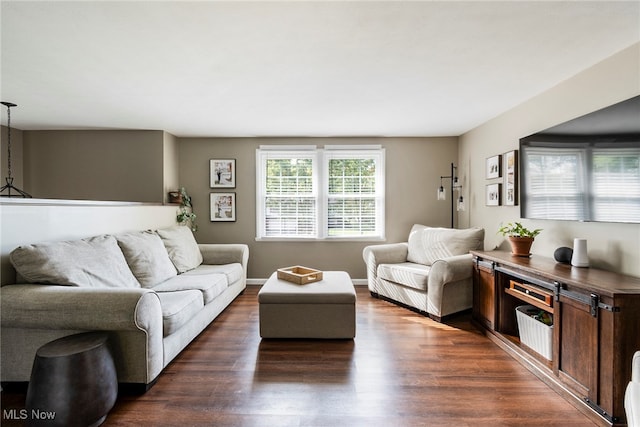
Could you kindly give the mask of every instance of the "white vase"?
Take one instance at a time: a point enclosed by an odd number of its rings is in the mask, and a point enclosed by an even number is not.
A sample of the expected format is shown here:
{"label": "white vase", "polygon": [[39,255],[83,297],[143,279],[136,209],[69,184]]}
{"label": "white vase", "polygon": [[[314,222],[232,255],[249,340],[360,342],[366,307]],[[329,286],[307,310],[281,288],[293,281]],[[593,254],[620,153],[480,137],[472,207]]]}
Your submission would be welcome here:
{"label": "white vase", "polygon": [[578,267],[589,267],[589,262],[587,250],[587,240],[582,238],[575,238],[573,246],[573,254],[571,260],[571,265]]}

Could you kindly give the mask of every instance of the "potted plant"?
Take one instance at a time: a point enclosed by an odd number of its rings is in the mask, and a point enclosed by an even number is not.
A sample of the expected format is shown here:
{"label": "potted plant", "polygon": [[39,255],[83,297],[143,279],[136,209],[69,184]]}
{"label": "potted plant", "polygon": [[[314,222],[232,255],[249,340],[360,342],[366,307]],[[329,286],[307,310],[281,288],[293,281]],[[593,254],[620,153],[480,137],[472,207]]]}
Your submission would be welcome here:
{"label": "potted plant", "polygon": [[543,230],[539,229],[529,230],[520,223],[518,222],[510,223],[507,224],[500,227],[498,232],[507,238],[510,243],[513,255],[518,256],[530,256],[530,249],[536,236]]}
{"label": "potted plant", "polygon": [[179,188],[180,199],[180,207],[178,211],[177,218],[177,222],[181,225],[189,225],[192,231],[197,231],[197,226],[195,222],[196,216],[192,209],[191,197],[189,196],[184,187]]}

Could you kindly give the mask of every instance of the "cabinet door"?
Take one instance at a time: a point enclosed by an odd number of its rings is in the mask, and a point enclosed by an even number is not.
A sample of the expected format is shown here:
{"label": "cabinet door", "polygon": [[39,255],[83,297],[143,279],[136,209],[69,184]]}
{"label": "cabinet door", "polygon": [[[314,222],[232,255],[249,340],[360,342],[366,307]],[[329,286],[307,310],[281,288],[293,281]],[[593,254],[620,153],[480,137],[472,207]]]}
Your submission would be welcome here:
{"label": "cabinet door", "polygon": [[563,382],[579,396],[593,401],[597,401],[599,347],[598,342],[598,319],[591,314],[591,307],[583,302],[561,296],[559,307],[559,313],[556,308],[556,323],[560,328],[560,334],[559,375]]}
{"label": "cabinet door", "polygon": [[492,263],[481,261],[475,263],[474,278],[474,291],[473,314],[474,319],[486,328],[494,330],[495,326],[496,312],[496,289],[494,277],[494,271]]}

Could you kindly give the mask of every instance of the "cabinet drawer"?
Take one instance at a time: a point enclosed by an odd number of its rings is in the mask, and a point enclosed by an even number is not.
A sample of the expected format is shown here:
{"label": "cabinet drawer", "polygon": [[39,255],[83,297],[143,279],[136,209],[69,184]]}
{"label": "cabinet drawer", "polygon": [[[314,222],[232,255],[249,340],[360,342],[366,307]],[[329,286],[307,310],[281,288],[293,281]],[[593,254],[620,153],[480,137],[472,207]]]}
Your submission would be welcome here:
{"label": "cabinet drawer", "polygon": [[509,280],[509,287],[505,291],[509,294],[517,298],[530,303],[540,308],[549,312],[553,312],[553,305],[554,297],[553,293],[545,289],[529,284],[519,282],[514,280]]}

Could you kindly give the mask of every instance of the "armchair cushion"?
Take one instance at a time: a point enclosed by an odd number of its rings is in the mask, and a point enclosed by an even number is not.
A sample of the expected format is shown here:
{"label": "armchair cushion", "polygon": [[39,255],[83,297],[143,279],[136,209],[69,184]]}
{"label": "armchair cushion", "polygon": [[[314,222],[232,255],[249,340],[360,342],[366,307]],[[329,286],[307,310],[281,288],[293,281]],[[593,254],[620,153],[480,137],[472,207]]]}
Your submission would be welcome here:
{"label": "armchair cushion", "polygon": [[407,262],[392,264],[380,264],[378,267],[378,277],[385,280],[396,283],[399,283],[409,287],[425,291],[427,290],[428,278],[431,267],[425,265]]}
{"label": "armchair cushion", "polygon": [[476,228],[464,229],[436,228],[417,224],[412,227],[408,241],[408,248],[407,261],[429,266],[433,264],[436,260],[458,255],[468,254],[470,250],[482,248],[484,240],[484,230]]}

